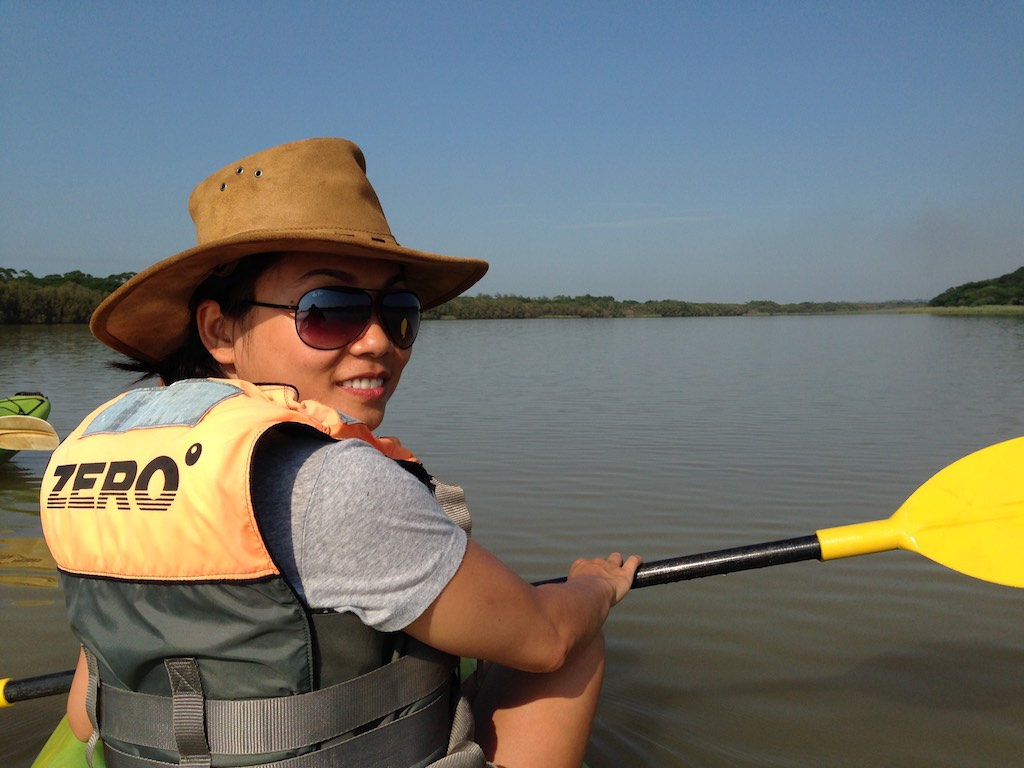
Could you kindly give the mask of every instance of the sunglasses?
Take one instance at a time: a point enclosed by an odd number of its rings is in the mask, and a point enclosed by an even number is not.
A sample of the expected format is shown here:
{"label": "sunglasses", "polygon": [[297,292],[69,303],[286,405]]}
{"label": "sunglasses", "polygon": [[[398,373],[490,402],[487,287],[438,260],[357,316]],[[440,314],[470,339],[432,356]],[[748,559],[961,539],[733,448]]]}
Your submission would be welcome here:
{"label": "sunglasses", "polygon": [[313,289],[301,296],[296,305],[286,305],[246,300],[247,305],[294,311],[295,326],[298,337],[308,346],[322,350],[333,350],[346,346],[363,335],[370,324],[375,312],[383,328],[396,347],[406,350],[412,346],[417,336],[421,320],[421,305],[418,296],[412,291],[377,292],[345,287],[325,287]]}

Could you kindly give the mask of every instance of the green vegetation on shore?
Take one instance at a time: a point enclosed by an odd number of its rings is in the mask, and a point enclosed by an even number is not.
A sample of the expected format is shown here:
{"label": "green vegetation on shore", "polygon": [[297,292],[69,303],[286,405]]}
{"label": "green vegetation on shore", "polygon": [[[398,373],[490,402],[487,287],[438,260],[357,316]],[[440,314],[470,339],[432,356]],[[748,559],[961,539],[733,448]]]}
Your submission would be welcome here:
{"label": "green vegetation on shore", "polygon": [[971,282],[949,289],[929,301],[930,307],[973,307],[997,305],[1024,306],[1024,266],[1015,271],[990,280]]}
{"label": "green vegetation on shore", "polygon": [[791,304],[781,304],[771,301],[753,301],[742,304],[732,303],[699,303],[674,300],[654,300],[641,302],[629,300],[620,301],[608,296],[564,296],[531,298],[513,295],[485,295],[457,297],[446,304],[423,313],[426,319],[490,319],[564,317],[587,318],[654,317],[705,317],[795,314],[824,314],[875,311],[889,311],[924,306],[919,302],[854,303],[850,302],[807,302]]}
{"label": "green vegetation on shore", "polygon": [[59,324],[86,323],[96,306],[119,285],[132,276],[131,272],[99,278],[77,271],[58,275],[54,274],[37,277],[27,270],[16,271],[12,269],[0,267],[0,324]]}
{"label": "green vegetation on shore", "polygon": [[[875,303],[853,302],[807,302],[784,304],[764,300],[742,303],[700,303],[669,299],[645,301],[617,300],[610,296],[557,296],[552,298],[486,294],[459,297],[424,314],[425,319],[490,319],[568,317],[584,318],[745,316],[877,312],[932,312],[946,314],[1024,314],[1024,272],[1023,268],[992,280],[969,283],[946,291],[928,302],[898,301]],[[113,290],[133,275],[128,272],[99,278],[78,271],[36,277],[30,271],[0,268],[0,324],[43,324],[86,323],[96,306]]]}

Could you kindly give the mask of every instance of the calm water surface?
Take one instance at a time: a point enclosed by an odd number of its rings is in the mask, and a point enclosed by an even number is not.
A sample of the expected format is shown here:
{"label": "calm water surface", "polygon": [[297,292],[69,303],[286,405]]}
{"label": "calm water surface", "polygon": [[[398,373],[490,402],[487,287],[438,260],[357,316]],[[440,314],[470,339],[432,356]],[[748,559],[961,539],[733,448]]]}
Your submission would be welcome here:
{"label": "calm water surface", "polygon": [[[400,435],[434,473],[467,487],[478,539],[531,580],[563,575],[572,558],[622,549],[650,560],[813,533],[821,528],[889,517],[916,488],[949,463],[987,445],[1024,434],[1024,323],[1017,319],[858,315],[825,317],[440,322],[427,324],[382,432]],[[609,669],[588,760],[591,766],[1017,766],[1024,752],[1024,592],[969,579],[909,553],[893,552],[829,563],[804,563],[639,590],[618,607],[608,625]],[[41,547],[36,497],[45,454],[22,453],[0,471],[0,676],[31,676],[72,666],[75,656],[52,566]],[[104,369],[108,354],[83,328],[0,327],[0,394],[38,388],[53,399],[52,423],[63,437],[97,404],[130,385],[130,378]],[[26,765],[54,722],[62,702],[38,700],[0,712],[0,765]]]}

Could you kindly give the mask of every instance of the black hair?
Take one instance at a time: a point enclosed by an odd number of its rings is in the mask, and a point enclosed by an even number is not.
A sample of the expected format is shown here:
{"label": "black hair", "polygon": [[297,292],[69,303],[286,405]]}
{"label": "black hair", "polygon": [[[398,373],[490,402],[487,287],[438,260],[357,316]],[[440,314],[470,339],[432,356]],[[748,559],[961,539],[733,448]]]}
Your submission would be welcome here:
{"label": "black hair", "polygon": [[134,358],[110,363],[113,369],[141,374],[138,381],[157,376],[167,385],[186,378],[225,378],[225,372],[203,343],[199,333],[196,317],[197,308],[203,301],[214,300],[219,304],[222,312],[227,318],[240,319],[252,309],[247,302],[254,300],[255,280],[280,258],[279,253],[261,253],[241,258],[227,274],[212,275],[197,287],[189,302],[189,324],[185,340],[181,346],[162,360],[156,363]]}

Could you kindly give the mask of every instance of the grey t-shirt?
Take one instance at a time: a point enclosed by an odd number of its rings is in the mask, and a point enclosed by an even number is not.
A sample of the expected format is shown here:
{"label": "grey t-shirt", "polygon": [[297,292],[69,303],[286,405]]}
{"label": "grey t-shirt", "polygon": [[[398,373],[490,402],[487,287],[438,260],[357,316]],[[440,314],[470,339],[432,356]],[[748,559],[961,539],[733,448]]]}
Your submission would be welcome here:
{"label": "grey t-shirt", "polygon": [[380,631],[399,631],[420,616],[453,577],[465,554],[467,535],[447,517],[425,486],[410,473],[369,445],[354,438],[330,443],[309,436],[285,435],[274,431],[262,439],[253,463],[253,496],[256,515],[268,548],[286,578],[311,608],[354,613],[366,624]]}

